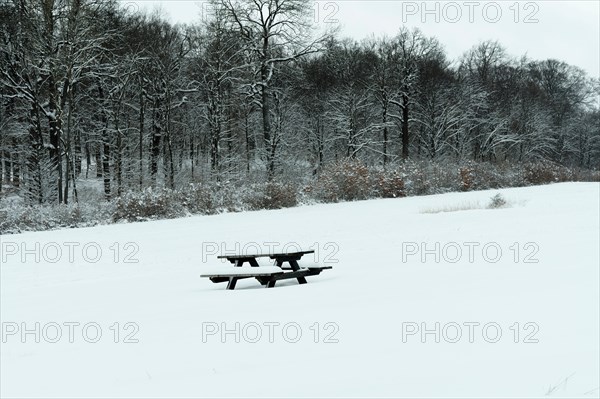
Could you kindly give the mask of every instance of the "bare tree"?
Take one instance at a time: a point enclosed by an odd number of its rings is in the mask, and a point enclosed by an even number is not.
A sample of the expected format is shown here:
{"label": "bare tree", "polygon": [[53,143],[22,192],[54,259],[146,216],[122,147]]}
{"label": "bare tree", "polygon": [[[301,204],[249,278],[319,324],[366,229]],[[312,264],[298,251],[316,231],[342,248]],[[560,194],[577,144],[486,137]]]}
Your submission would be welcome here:
{"label": "bare tree", "polygon": [[409,124],[410,122],[410,112],[414,99],[414,97],[418,90],[417,82],[418,78],[420,61],[428,57],[436,57],[443,52],[437,40],[425,37],[420,30],[416,29],[411,30],[403,27],[393,40],[393,48],[390,56],[399,60],[397,64],[395,72],[397,81],[397,91],[395,96],[389,101],[400,109],[400,115],[391,115],[395,120],[401,124],[401,134],[402,158],[406,160],[409,156],[410,136]]}
{"label": "bare tree", "polygon": [[248,54],[253,63],[255,77],[251,85],[253,91],[258,96],[262,113],[262,128],[266,154],[267,177],[271,180],[274,175],[277,141],[272,138],[272,98],[271,81],[277,65],[295,60],[305,55],[318,51],[324,36],[315,40],[311,40],[310,23],[308,18],[312,13],[311,4],[308,0],[220,0],[220,6],[226,10],[232,26],[236,26],[245,43]]}

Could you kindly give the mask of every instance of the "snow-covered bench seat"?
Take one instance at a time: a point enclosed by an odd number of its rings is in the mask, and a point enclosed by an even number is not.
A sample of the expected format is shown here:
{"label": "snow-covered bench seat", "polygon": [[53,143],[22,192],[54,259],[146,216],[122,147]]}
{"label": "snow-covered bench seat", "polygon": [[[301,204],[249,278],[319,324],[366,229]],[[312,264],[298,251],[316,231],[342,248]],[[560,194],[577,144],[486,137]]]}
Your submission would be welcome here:
{"label": "snow-covered bench seat", "polygon": [[275,266],[247,267],[236,267],[225,270],[221,270],[210,273],[204,273],[199,277],[208,278],[214,283],[219,283],[228,282],[227,289],[233,290],[238,280],[248,278],[256,278],[260,283],[268,288],[274,287],[277,281],[291,278],[298,279],[308,276],[312,276],[320,274],[322,270],[331,269],[331,266],[326,266],[312,265],[309,267],[290,272],[284,272],[281,267]]}
{"label": "snow-covered bench seat", "polygon": [[284,272],[281,268],[274,266],[265,266],[261,267],[239,267],[215,270],[214,272],[206,272],[199,277],[209,278],[214,283],[231,282],[234,278],[233,287],[227,289],[233,289],[235,286],[235,281],[246,278],[256,278],[260,281],[266,277],[270,277],[275,274],[281,274]]}
{"label": "snow-covered bench seat", "polygon": [[224,268],[222,267],[217,270],[206,272],[200,276],[203,277],[207,277],[211,278],[226,277],[240,277],[238,278],[247,277],[264,276],[268,276],[279,273],[283,273],[282,268],[275,266],[263,266],[259,267],[244,267]]}

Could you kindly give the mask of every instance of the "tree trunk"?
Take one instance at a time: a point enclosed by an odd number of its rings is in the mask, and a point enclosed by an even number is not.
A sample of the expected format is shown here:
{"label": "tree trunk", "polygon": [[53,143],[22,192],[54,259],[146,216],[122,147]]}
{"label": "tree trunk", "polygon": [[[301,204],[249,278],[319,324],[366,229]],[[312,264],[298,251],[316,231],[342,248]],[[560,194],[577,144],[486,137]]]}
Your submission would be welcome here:
{"label": "tree trunk", "polygon": [[31,106],[29,118],[29,140],[31,149],[30,150],[28,160],[28,166],[30,173],[30,179],[31,185],[29,191],[31,201],[40,204],[43,202],[42,180],[42,174],[40,162],[43,154],[43,138],[41,130],[41,125],[39,119],[38,107],[36,103],[32,103]]}
{"label": "tree trunk", "polygon": [[262,86],[261,84],[261,100],[263,132],[264,143],[265,145],[266,157],[267,177],[270,182],[274,178],[274,160],[272,155],[271,126],[270,103],[270,89],[268,85],[268,66],[264,63],[261,69]]}
{"label": "tree trunk", "polygon": [[58,91],[56,84],[52,75],[50,75],[49,84],[50,93],[49,112],[47,116],[49,123],[50,148],[49,150],[53,172],[57,174],[57,180],[58,202],[63,203],[62,178],[62,168],[61,127],[62,129],[57,100]]}
{"label": "tree trunk", "polygon": [[214,97],[219,95],[213,93],[209,102],[208,108],[210,129],[210,146],[211,168],[212,171],[218,174],[220,167],[220,150],[221,130],[220,99]]}
{"label": "tree trunk", "polygon": [[115,171],[117,183],[117,195],[119,198],[122,194],[123,173],[122,158],[123,152],[122,135],[117,122],[116,128],[117,138],[115,160]]}
{"label": "tree trunk", "polygon": [[249,120],[250,112],[246,110],[245,112],[244,119],[244,128],[246,148],[246,172],[248,176],[250,174],[251,152],[251,151],[253,147],[250,138],[250,131]]}
{"label": "tree trunk", "polygon": [[388,161],[388,137],[389,131],[388,133],[387,118],[387,103],[384,103],[382,119],[383,125],[384,123],[383,134],[383,168],[385,169],[387,165]]}
{"label": "tree trunk", "polygon": [[383,138],[383,147],[382,151],[383,161],[383,167],[385,171],[388,161],[388,146],[389,130],[387,125],[388,119],[388,108],[389,104],[388,97],[386,89],[385,80],[383,80],[380,85],[381,99],[382,108]]}
{"label": "tree trunk", "polygon": [[409,119],[409,101],[408,97],[405,93],[402,97],[403,104],[402,113],[402,158],[405,160],[409,158],[409,131],[408,127]]}
{"label": "tree trunk", "polygon": [[95,146],[95,155],[96,173],[96,177],[99,178],[103,177],[102,160],[102,155],[101,148],[98,144],[98,146]]}
{"label": "tree trunk", "polygon": [[20,163],[20,157],[18,153],[16,153],[12,155],[13,162],[12,160],[13,174],[13,185],[16,189],[20,187],[21,176]]}
{"label": "tree trunk", "polygon": [[166,142],[169,160],[168,177],[169,188],[173,190],[175,189],[174,174],[174,163],[172,146],[172,142],[170,133],[170,129],[167,121],[166,138],[167,142]]}
{"label": "tree trunk", "polygon": [[193,129],[190,133],[190,152],[189,152],[191,172],[191,178],[193,182],[195,179],[195,145],[194,134]]}
{"label": "tree trunk", "polygon": [[144,125],[145,101],[145,93],[143,89],[140,92],[140,103],[139,126],[139,187],[141,191],[143,187],[143,147]]}
{"label": "tree trunk", "polygon": [[72,111],[73,103],[70,99],[69,106],[67,116],[67,124],[65,134],[65,157],[66,161],[65,168],[65,182],[63,190],[63,200],[65,204],[68,204],[69,186],[69,181],[72,174],[71,167],[71,154],[72,156],[71,147],[71,137],[72,115]]}
{"label": "tree trunk", "polygon": [[82,149],[81,132],[78,125],[75,130],[74,139],[74,168],[73,172],[77,178],[80,176],[82,171]]}
{"label": "tree trunk", "polygon": [[4,176],[4,183],[8,185],[9,184],[11,183],[11,168],[10,151],[9,153],[8,151],[3,154],[5,155],[3,160],[5,173]]}
{"label": "tree trunk", "polygon": [[153,133],[151,143],[151,165],[150,169],[152,182],[155,186],[156,183],[156,178],[158,171],[158,159],[160,154],[161,132],[159,102],[158,98],[155,99],[154,108]]}
{"label": "tree trunk", "polygon": [[104,187],[104,191],[106,200],[111,200],[111,188],[110,165],[110,146],[108,134],[108,126],[105,126],[103,130],[103,147],[102,166]]}
{"label": "tree trunk", "polygon": [[[101,122],[103,127],[102,134],[102,144],[103,148],[102,155],[102,171],[103,177],[105,198],[107,201],[111,199],[111,185],[110,162],[110,140],[108,132],[108,118],[103,107],[101,110]],[[98,83],[98,90],[100,101],[104,108],[104,95],[103,89],[100,83]]]}
{"label": "tree trunk", "polygon": [[89,143],[86,137],[85,142],[85,146],[84,146],[86,162],[86,179],[90,178],[89,177],[89,172],[91,165],[91,152]]}

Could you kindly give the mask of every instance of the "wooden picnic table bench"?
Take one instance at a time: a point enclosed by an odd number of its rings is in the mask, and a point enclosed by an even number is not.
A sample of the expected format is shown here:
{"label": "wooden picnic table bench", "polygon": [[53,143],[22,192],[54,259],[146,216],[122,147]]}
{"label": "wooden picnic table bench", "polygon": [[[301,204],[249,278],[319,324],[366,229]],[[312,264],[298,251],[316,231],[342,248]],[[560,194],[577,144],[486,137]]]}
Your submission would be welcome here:
{"label": "wooden picnic table bench", "polygon": [[[320,274],[324,270],[331,269],[331,266],[311,265],[301,268],[298,262],[304,255],[314,253],[314,249],[309,251],[303,251],[279,253],[248,254],[244,255],[226,255],[218,256],[219,259],[226,259],[234,265],[234,269],[220,271],[216,273],[200,275],[203,277],[207,277],[214,283],[228,282],[227,289],[234,290],[238,280],[248,278],[256,278],[263,285],[267,288],[274,287],[277,281],[294,278],[301,284],[307,284],[306,277]],[[256,259],[262,257],[268,257],[274,260],[276,266],[267,267],[259,265]],[[241,268],[245,262],[250,264],[251,268]],[[290,268],[284,268],[283,264],[287,262]],[[291,272],[284,272],[284,270],[291,270]]]}

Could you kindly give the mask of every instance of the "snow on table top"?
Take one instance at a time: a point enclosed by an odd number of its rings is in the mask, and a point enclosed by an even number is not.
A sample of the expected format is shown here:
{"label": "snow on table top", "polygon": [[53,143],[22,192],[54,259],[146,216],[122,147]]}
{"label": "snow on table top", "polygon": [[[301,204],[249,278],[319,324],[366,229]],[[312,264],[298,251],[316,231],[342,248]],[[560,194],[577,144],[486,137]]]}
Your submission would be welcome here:
{"label": "snow on table top", "polygon": [[288,252],[290,251],[282,252],[260,253],[250,253],[252,252],[240,254],[222,255],[217,256],[217,258],[222,259],[245,259],[250,258],[273,257],[279,257],[294,256],[298,255],[302,256],[308,254],[314,253],[314,250],[303,250],[299,251]]}

